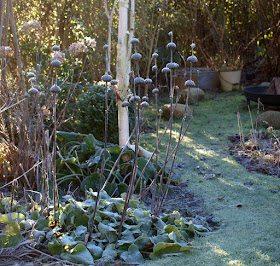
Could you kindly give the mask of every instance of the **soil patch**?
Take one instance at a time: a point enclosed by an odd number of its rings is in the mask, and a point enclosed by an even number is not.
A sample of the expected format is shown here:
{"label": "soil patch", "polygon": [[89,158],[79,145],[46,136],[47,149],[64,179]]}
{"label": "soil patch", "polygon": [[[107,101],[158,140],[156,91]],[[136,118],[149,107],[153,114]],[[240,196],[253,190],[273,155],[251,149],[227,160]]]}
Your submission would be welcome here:
{"label": "soil patch", "polygon": [[265,136],[256,136],[255,140],[250,139],[248,138],[241,142],[239,134],[234,136],[229,136],[229,138],[232,142],[229,146],[230,150],[230,154],[243,166],[250,172],[255,172],[273,176],[280,178],[280,153],[279,144],[276,139],[269,138]]}

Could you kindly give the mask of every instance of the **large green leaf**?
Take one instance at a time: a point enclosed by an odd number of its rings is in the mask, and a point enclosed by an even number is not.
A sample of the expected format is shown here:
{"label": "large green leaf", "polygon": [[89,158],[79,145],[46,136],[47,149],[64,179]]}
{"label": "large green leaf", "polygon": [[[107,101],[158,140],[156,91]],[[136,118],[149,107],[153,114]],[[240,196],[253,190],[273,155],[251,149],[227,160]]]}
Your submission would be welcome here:
{"label": "large green leaf", "polygon": [[[88,190],[90,188],[91,188],[96,191],[97,190],[99,185],[100,173],[94,172],[96,173],[94,173],[87,177],[82,181],[81,186],[80,186],[83,191],[85,191],[86,188]],[[102,185],[105,181],[105,179],[103,175],[102,181]]]}
{"label": "large green leaf", "polygon": [[85,147],[85,152],[88,153],[95,153],[95,148],[96,144],[95,143],[95,139],[93,135],[91,134],[87,135],[86,137],[84,137],[83,141],[84,141],[86,146]]}
{"label": "large green leaf", "polygon": [[154,260],[159,258],[166,254],[177,254],[183,252],[189,251],[192,248],[189,246],[183,246],[176,243],[165,243],[161,242],[154,246],[153,251],[150,255],[150,258]]}
{"label": "large green leaf", "polygon": [[[153,179],[156,171],[155,166],[150,162],[149,162],[147,167],[142,178],[146,180],[146,181],[151,180]],[[143,157],[140,157],[138,160],[138,167],[137,171],[139,176],[145,166],[148,161],[149,160]]]}
{"label": "large green leaf", "polygon": [[145,262],[145,261],[137,246],[133,244],[129,247],[128,251],[123,252],[120,256],[126,263],[133,264],[144,264]]}
{"label": "large green leaf", "polygon": [[94,260],[91,254],[87,248],[82,244],[78,244],[72,249],[71,249],[69,253],[63,253],[60,255],[62,259],[75,263],[86,265],[90,265],[94,264]]}
{"label": "large green leaf", "polygon": [[20,233],[20,227],[17,222],[12,222],[8,224],[7,224],[0,235],[0,248],[6,248],[14,246],[22,242],[23,238],[21,234]]}
{"label": "large green leaf", "polygon": [[93,242],[89,242],[87,245],[87,247],[90,252],[94,258],[94,259],[98,259],[102,257],[103,249],[100,247],[94,244],[96,243]]}
{"label": "large green leaf", "polygon": [[73,132],[57,131],[57,138],[59,141],[63,141],[64,140],[68,142],[73,141],[74,141],[78,140],[79,136],[80,136],[80,134]]}
{"label": "large green leaf", "polygon": [[51,254],[55,255],[59,255],[63,252],[63,248],[62,244],[58,242],[59,241],[55,239],[53,240],[52,241],[48,243],[48,249]]}
{"label": "large green leaf", "polygon": [[118,253],[116,249],[115,250],[115,245],[113,244],[109,244],[109,246],[108,244],[103,252],[102,259],[107,262],[115,261],[116,256],[117,258]]}
{"label": "large green leaf", "polygon": [[0,215],[0,223],[7,224],[8,224],[13,221],[15,221],[19,223],[20,223],[20,221],[25,219],[25,215],[21,214],[23,213],[11,212],[13,213],[4,214]]}
{"label": "large green leaf", "polygon": [[117,232],[113,227],[106,225],[102,223],[99,223],[98,225],[98,229],[101,234],[107,239],[109,243],[112,243],[116,241],[117,239]]}

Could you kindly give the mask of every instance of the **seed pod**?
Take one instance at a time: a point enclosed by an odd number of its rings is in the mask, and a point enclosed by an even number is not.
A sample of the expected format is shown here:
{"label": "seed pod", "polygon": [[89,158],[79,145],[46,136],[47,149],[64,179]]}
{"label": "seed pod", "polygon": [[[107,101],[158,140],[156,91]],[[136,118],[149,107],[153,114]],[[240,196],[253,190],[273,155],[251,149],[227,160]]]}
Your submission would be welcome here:
{"label": "seed pod", "polygon": [[61,90],[61,88],[57,85],[53,85],[52,87],[51,85],[50,92],[55,93],[59,93]]}
{"label": "seed pod", "polygon": [[39,92],[38,91],[36,88],[32,87],[32,88],[28,90],[28,94],[31,95],[35,95]]}
{"label": "seed pod", "polygon": [[33,77],[28,80],[29,83],[33,83],[36,82],[36,78]]}
{"label": "seed pod", "polygon": [[158,69],[158,68],[155,64],[152,68],[152,71],[156,72]]}
{"label": "seed pod", "polygon": [[185,82],[185,86],[194,87],[195,87],[195,85],[194,81],[190,80],[188,80]]}
{"label": "seed pod", "polygon": [[43,90],[42,89],[41,86],[37,85],[34,85],[34,89],[35,88],[39,91]]}
{"label": "seed pod", "polygon": [[171,62],[167,64],[166,67],[170,69],[175,69],[176,67],[176,63],[173,63]]}
{"label": "seed pod", "polygon": [[113,79],[111,75],[107,74],[105,74],[101,77],[102,81],[107,82],[109,82]]}
{"label": "seed pod", "polygon": [[141,103],[141,98],[140,97],[136,95],[135,97],[134,95],[134,101],[139,103],[140,101]]}
{"label": "seed pod", "polygon": [[136,38],[132,38],[131,41],[130,41],[132,45],[136,45],[139,44],[139,40]]}
{"label": "seed pod", "polygon": [[31,72],[27,74],[27,78],[29,79],[35,77],[35,74],[32,72]]}
{"label": "seed pod", "polygon": [[149,103],[145,101],[143,102],[139,105],[143,108],[147,108],[149,105]]}
{"label": "seed pod", "polygon": [[176,48],[176,44],[173,42],[171,42],[167,44],[167,48],[172,49],[170,50],[175,50]]}
{"label": "seed pod", "polygon": [[169,73],[170,71],[170,69],[166,67],[165,66],[162,70],[163,73]]}
{"label": "seed pod", "polygon": [[122,102],[122,107],[126,107],[129,106],[129,102],[126,100]]}
{"label": "seed pod", "polygon": [[139,61],[142,57],[143,56],[139,53],[134,53],[131,57],[131,59],[135,61]]}
{"label": "seed pod", "polygon": [[149,84],[148,85],[152,84],[152,80],[149,78],[148,78],[144,80],[145,84]]}
{"label": "seed pod", "polygon": [[159,89],[158,88],[154,88],[152,91],[153,94],[159,93]]}
{"label": "seed pod", "polygon": [[145,80],[141,77],[136,77],[134,80],[135,85],[142,84],[146,83],[145,82]]}
{"label": "seed pod", "polygon": [[144,101],[148,102],[149,100],[148,96],[143,96],[142,99],[143,103]]}
{"label": "seed pod", "polygon": [[188,62],[197,63],[198,60],[197,57],[192,55],[193,56],[189,56],[187,59]]}
{"label": "seed pod", "polygon": [[61,66],[61,62],[60,61],[55,59],[56,60],[52,60],[51,62],[51,66],[56,67],[60,67]]}
{"label": "seed pod", "polygon": [[135,100],[135,99],[134,96],[130,97],[129,101],[131,102],[129,103],[133,103]]}
{"label": "seed pod", "polygon": [[118,84],[118,81],[114,79],[111,80],[111,85],[113,86]]}
{"label": "seed pod", "polygon": [[52,48],[53,51],[60,51],[60,46],[56,45],[55,44]]}
{"label": "seed pod", "polygon": [[157,53],[153,53],[152,56],[152,58],[157,58],[158,56],[158,54]]}

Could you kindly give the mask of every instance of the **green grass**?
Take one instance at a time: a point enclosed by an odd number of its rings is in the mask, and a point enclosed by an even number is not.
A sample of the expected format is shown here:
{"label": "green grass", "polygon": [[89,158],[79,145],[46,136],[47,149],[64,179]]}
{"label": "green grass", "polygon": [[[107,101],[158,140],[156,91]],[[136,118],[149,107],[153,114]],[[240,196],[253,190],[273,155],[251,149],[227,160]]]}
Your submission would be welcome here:
{"label": "green grass", "polygon": [[[280,265],[280,232],[279,228],[280,218],[280,178],[248,172],[244,167],[237,163],[233,157],[228,154],[228,136],[238,134],[237,113],[239,109],[244,129],[244,133],[248,135],[251,127],[250,117],[246,105],[245,97],[236,91],[232,93],[209,94],[206,101],[200,102],[194,114],[194,119],[191,125],[190,130],[183,142],[178,153],[177,162],[184,165],[183,171],[176,170],[176,176],[181,180],[189,180],[188,189],[202,196],[205,201],[206,209],[220,219],[223,226],[218,230],[205,237],[195,238],[193,242],[194,250],[179,257],[168,257],[152,262],[147,262],[148,266],[159,265],[255,265]],[[221,172],[221,175],[207,181],[203,175],[198,175],[199,171],[205,174]],[[152,150],[153,134],[143,136],[147,140],[146,148]],[[252,114],[254,122],[257,114],[257,104],[252,104]],[[175,123],[174,132],[179,130],[179,123]],[[253,182],[252,186],[244,186],[249,182]],[[270,190],[276,190],[279,192],[274,194]],[[222,201],[216,198],[225,196]],[[242,204],[241,208],[236,207],[237,204]]]}

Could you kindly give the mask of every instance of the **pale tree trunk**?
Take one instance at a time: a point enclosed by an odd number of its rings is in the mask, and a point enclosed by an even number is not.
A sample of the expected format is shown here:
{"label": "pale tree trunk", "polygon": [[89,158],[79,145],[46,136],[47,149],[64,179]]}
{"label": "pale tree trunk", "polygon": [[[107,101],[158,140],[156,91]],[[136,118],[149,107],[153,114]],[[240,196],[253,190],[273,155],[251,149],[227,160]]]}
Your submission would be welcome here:
{"label": "pale tree trunk", "polygon": [[17,31],[15,22],[14,17],[13,8],[13,4],[12,0],[8,0],[9,2],[9,12],[8,12],[10,16],[9,16],[11,27],[13,38],[14,48],[15,54],[17,61],[18,70],[19,80],[19,86],[22,91],[23,89],[23,92],[26,92],[24,75],[22,61],[21,62],[21,57],[19,45],[17,35]]}
{"label": "pale tree trunk", "polygon": [[130,61],[131,47],[129,43],[129,35],[134,34],[134,30],[128,33],[128,18],[129,4],[129,0],[119,0],[119,17],[118,34],[117,55],[116,74],[116,78],[118,81],[118,92],[119,96],[117,101],[118,109],[118,117],[119,139],[119,145],[123,146],[128,143],[129,135],[129,124],[128,107],[122,107],[122,102],[126,99],[129,87],[129,77],[128,73],[130,72]]}

